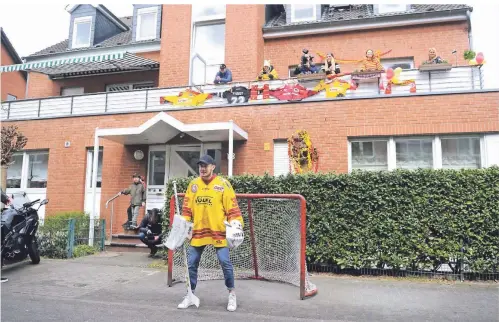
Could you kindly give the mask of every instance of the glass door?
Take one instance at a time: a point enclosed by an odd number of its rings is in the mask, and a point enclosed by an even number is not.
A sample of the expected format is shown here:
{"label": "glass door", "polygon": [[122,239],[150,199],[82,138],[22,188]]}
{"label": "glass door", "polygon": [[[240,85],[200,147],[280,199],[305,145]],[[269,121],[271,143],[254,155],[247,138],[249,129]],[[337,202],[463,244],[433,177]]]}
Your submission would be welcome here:
{"label": "glass door", "polygon": [[155,208],[162,209],[164,206],[164,195],[166,167],[166,149],[164,144],[160,146],[150,146],[149,151],[148,165],[147,186],[147,197],[146,208],[147,210]]}

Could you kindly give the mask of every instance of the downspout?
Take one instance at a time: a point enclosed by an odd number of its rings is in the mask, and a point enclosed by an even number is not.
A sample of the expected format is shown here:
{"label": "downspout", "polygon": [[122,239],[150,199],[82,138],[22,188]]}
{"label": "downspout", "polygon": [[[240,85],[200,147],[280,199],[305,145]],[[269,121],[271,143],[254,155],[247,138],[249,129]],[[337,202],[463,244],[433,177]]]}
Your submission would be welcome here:
{"label": "downspout", "polygon": [[468,34],[469,46],[469,50],[473,50],[473,45],[472,30],[471,15],[471,11],[469,10],[467,10],[466,15],[467,15],[468,29]]}

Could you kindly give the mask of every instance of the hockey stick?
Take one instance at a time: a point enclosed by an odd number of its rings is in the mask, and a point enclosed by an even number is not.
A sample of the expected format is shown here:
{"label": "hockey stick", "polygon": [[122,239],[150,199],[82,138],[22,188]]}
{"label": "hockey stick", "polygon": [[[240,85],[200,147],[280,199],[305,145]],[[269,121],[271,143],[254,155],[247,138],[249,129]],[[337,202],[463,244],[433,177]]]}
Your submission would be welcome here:
{"label": "hockey stick", "polygon": [[[188,264],[186,248],[186,246],[184,242],[183,249],[184,262],[186,273],[186,278],[187,296],[189,299],[191,303],[192,303],[198,308],[200,304],[200,299],[192,292],[191,287]],[[176,214],[180,216],[178,197],[176,185],[176,181],[173,181],[173,185],[175,198],[176,210]]]}

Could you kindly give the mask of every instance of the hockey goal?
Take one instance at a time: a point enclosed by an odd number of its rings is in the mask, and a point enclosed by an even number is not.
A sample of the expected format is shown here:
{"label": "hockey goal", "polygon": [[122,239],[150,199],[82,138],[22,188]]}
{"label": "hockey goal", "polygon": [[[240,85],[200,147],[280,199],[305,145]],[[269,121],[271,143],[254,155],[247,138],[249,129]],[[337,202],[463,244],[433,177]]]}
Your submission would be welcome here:
{"label": "hockey goal", "polygon": [[[240,246],[230,252],[230,256],[234,269],[235,279],[253,279],[283,282],[298,286],[300,290],[300,298],[304,299],[317,293],[317,287],[309,281],[305,256],[306,246],[306,202],[303,196],[291,194],[236,194],[238,202],[244,221],[245,240]],[[205,247],[198,271],[198,281],[223,279],[223,274],[214,249],[212,245]],[[168,251],[168,285],[172,286],[173,282],[185,282],[185,265],[182,251]],[[173,195],[170,201],[170,223],[172,223],[175,212],[175,199]],[[184,194],[178,194],[180,210],[182,206]]]}

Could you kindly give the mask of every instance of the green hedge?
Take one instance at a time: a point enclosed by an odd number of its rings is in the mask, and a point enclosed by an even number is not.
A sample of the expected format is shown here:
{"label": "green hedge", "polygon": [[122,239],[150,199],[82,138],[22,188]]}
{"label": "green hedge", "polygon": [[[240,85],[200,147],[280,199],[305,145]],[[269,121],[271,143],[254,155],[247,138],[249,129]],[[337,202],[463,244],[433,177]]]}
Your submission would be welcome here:
{"label": "green hedge", "polygon": [[[388,172],[372,172],[360,171],[349,174],[317,174],[291,175],[278,177],[245,175],[229,178],[237,193],[294,193],[303,195],[307,201],[307,262],[337,265],[342,268],[363,268],[426,269],[435,270],[440,266],[462,258],[470,271],[485,273],[498,271],[499,265],[499,167],[486,169],[462,170],[399,170]],[[167,184],[165,213],[169,215],[169,201],[173,191],[171,182]],[[184,192],[191,178],[177,179],[178,192]],[[274,223],[269,219],[269,225]]]}

